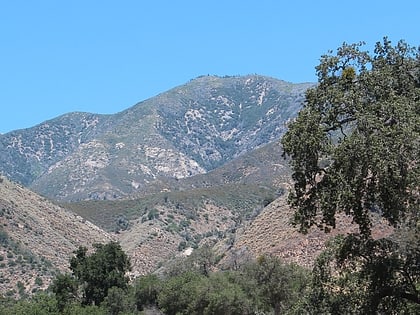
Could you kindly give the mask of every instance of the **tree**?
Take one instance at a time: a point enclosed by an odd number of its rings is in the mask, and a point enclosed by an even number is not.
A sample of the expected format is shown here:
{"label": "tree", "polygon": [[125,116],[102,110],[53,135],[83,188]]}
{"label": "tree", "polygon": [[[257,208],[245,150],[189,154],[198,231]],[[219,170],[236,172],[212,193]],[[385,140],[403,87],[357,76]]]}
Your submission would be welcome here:
{"label": "tree", "polygon": [[201,303],[195,303],[203,308],[199,308],[197,314],[212,315],[240,315],[255,314],[253,305],[247,294],[240,285],[234,281],[234,278],[229,275],[229,272],[214,272],[209,275],[207,283],[207,289],[201,295],[198,300]]}
{"label": "tree", "polygon": [[117,242],[111,242],[107,244],[94,244],[95,252],[88,257],[86,247],[81,247],[75,252],[75,256],[70,259],[70,268],[74,276],[78,281],[81,286],[83,294],[82,302],[86,305],[92,305],[90,304],[100,305],[108,294],[108,290],[113,287],[119,288],[125,290],[127,289],[127,285],[129,280],[126,274],[130,269],[130,263],[129,259]]}
{"label": "tree", "polygon": [[[364,240],[354,235],[340,236],[332,240],[325,251],[317,259],[313,272],[313,276],[308,306],[316,314],[335,314],[344,313],[348,310],[353,310],[353,314],[419,314],[420,306],[418,302],[418,293],[414,287],[419,286],[419,267],[418,262],[413,261],[411,255],[402,255],[400,250],[394,241],[386,238],[376,240],[372,239]],[[337,267],[340,272],[337,276]]]}
{"label": "tree", "polygon": [[[317,86],[307,91],[305,105],[281,141],[286,155],[291,158],[294,186],[289,196],[289,203],[295,210],[293,221],[305,233],[314,225],[327,232],[336,225],[336,214],[341,211],[350,216],[359,228],[359,233],[346,237],[332,254],[338,265],[344,266],[350,261],[357,262],[358,281],[362,280],[366,291],[363,309],[375,312],[387,301],[392,300],[420,305],[419,288],[420,244],[419,199],[419,182],[420,88],[420,49],[411,47],[402,40],[394,47],[388,39],[384,38],[383,42],[377,42],[373,54],[361,50],[363,43],[349,45],[344,43],[334,55],[332,51],[322,57],[316,69],[319,81]],[[407,240],[400,239],[372,240],[371,229],[374,214],[379,215],[400,231],[408,231],[411,237]],[[391,264],[391,276],[385,282],[381,270],[386,262]]]}
{"label": "tree", "polygon": [[251,301],[243,290],[241,286],[228,277],[228,273],[219,272],[211,273],[204,275],[198,272],[188,272],[171,277],[163,282],[162,288],[158,295],[158,305],[164,313],[169,315],[182,314],[196,314],[233,315],[240,314],[242,315],[253,314]]}
{"label": "tree", "polygon": [[206,276],[208,276],[214,267],[216,263],[217,259],[216,255],[212,248],[209,244],[204,244],[203,246],[194,250],[190,256],[185,257],[181,257],[177,259],[174,259],[167,269],[166,274],[170,276],[173,276],[185,273],[189,271],[194,271]]}
{"label": "tree", "polygon": [[188,257],[195,269],[196,269],[202,274],[208,277],[211,270],[211,268],[215,266],[216,260],[216,256],[212,248],[209,244],[204,244],[203,246],[197,249]]}
{"label": "tree", "polygon": [[55,277],[49,289],[55,294],[58,309],[62,312],[66,306],[77,299],[77,294],[78,286],[77,282],[75,278],[68,274],[60,274]]}
{"label": "tree", "polygon": [[153,306],[157,306],[157,298],[162,282],[155,274],[150,274],[137,278],[134,284],[134,293],[136,304],[138,310],[143,310],[144,307]]}
{"label": "tree", "polygon": [[158,304],[165,314],[171,315],[182,314],[196,314],[196,309],[197,299],[203,295],[202,293],[206,291],[207,285],[207,279],[206,277],[195,272],[185,272],[171,277],[163,283],[162,288],[158,295]]}
{"label": "tree", "polygon": [[36,315],[40,314],[51,315],[57,315],[61,314],[57,307],[56,300],[44,292],[35,294],[31,299],[21,299],[17,301],[15,300],[9,305],[0,305],[0,315],[8,315],[12,314],[17,315]]}
{"label": "tree", "polygon": [[290,264],[286,264],[276,257],[264,255],[257,258],[257,260],[244,266],[241,271],[242,275],[240,282],[247,292],[252,295],[254,305],[262,310],[269,311],[274,311],[274,314],[283,314],[295,304],[306,289],[308,276],[304,269],[296,265]]}
{"label": "tree", "polygon": [[125,313],[126,314],[133,314],[135,310],[135,305],[134,300],[130,294],[127,294],[127,291],[121,288],[116,287],[112,287],[108,289],[108,293],[104,300],[102,304],[107,310],[109,315],[116,315]]}

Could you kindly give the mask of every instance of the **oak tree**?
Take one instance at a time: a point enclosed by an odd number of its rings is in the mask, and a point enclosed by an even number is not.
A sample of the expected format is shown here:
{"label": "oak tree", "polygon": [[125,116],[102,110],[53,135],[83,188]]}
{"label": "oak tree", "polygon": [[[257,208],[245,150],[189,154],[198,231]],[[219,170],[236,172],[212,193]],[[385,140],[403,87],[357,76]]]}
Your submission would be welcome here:
{"label": "oak tree", "polygon": [[114,242],[110,242],[106,244],[94,244],[95,252],[88,256],[86,247],[80,247],[75,252],[75,256],[70,259],[70,268],[74,276],[78,281],[83,293],[82,303],[86,305],[100,305],[108,295],[108,291],[113,287],[119,288],[125,290],[129,280],[126,274],[131,268],[129,258],[121,248],[120,244]]}
{"label": "oak tree", "polygon": [[[318,84],[307,91],[305,103],[296,120],[290,124],[288,131],[282,139],[285,155],[290,156],[293,173],[294,186],[289,196],[289,202],[295,211],[293,221],[305,233],[314,225],[328,232],[336,226],[336,215],[340,212],[350,216],[359,229],[358,233],[344,238],[333,254],[340,268],[352,263],[357,276],[356,287],[364,289],[362,294],[365,298],[360,309],[371,313],[384,308],[386,300],[406,301],[418,305],[420,301],[419,292],[420,241],[419,192],[420,88],[420,50],[400,40],[395,46],[385,37],[382,42],[377,43],[372,54],[362,48],[364,43],[342,45],[335,53],[331,51],[322,57],[317,68]],[[398,230],[393,238],[376,240],[371,235],[372,219],[376,214]],[[396,237],[406,231],[409,238]],[[355,275],[348,267],[348,276]]]}

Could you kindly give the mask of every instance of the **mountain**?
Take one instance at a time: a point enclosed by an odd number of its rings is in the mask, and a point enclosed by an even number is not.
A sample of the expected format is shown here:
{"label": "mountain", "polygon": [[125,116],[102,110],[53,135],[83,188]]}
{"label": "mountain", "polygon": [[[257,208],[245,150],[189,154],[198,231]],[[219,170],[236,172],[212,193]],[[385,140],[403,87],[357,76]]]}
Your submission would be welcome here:
{"label": "mountain", "polygon": [[63,206],[92,222],[109,232],[116,232],[115,236],[132,259],[134,274],[142,274],[154,271],[158,265],[162,264],[174,257],[181,255],[184,250],[199,247],[205,243],[223,243],[225,250],[234,243],[236,230],[244,224],[256,218],[262,209],[284,193],[290,178],[290,171],[285,160],[281,156],[282,151],[279,142],[273,142],[243,155],[210,172],[177,180],[173,179],[162,179],[149,186],[140,193],[131,195],[129,199],[109,200],[91,200],[63,203]]}
{"label": "mountain", "polygon": [[[305,90],[313,84],[294,84],[267,77],[252,75],[240,77],[225,77],[203,76],[138,104],[114,115],[102,115],[86,113],[70,113],[45,122],[32,128],[14,131],[0,136],[0,170],[5,175],[38,193],[59,202],[61,206],[53,205],[44,198],[4,179],[1,203],[5,206],[1,218],[5,224],[2,233],[6,241],[3,256],[27,257],[19,253],[28,252],[34,261],[39,261],[46,274],[43,283],[47,283],[56,270],[64,270],[72,251],[78,246],[113,239],[118,240],[131,259],[134,275],[150,272],[174,258],[206,243],[214,244],[224,257],[245,249],[250,253],[258,253],[253,244],[262,248],[271,241],[272,235],[259,236],[264,242],[243,243],[243,235],[248,235],[253,222],[266,213],[265,209],[284,197],[290,178],[290,172],[279,142],[289,120],[293,119],[301,107]],[[21,267],[25,274],[33,274],[29,280],[25,280],[25,287],[35,289],[34,282],[40,275]],[[266,224],[272,225],[279,220],[287,220],[289,213],[282,210]],[[10,255],[10,244],[16,245],[16,251]],[[15,287],[16,278],[5,285]],[[283,226],[286,235],[291,226]],[[5,263],[8,269],[9,261],[8,257]],[[287,237],[282,242],[291,242]]]}
{"label": "mountain", "polygon": [[[309,267],[329,236],[315,229],[305,236],[290,225],[291,210],[286,203],[287,190],[290,184],[290,170],[279,142],[288,121],[294,118],[302,104],[304,91],[313,84],[294,84],[262,76],[224,77],[203,76],[114,115],[69,113],[31,128],[0,135],[0,171],[23,185],[15,184],[0,176],[0,269],[0,288],[10,295],[45,288],[56,272],[65,270],[73,250],[82,245],[89,247],[92,243],[118,240],[131,259],[133,276],[151,272],[205,244],[211,244],[220,259],[219,268],[232,268],[248,258],[268,253]],[[349,233],[356,229],[348,218],[342,216],[338,223],[342,226],[332,233]],[[378,235],[388,234],[393,231],[378,219],[372,230]],[[46,197],[30,192],[24,185]],[[56,199],[54,205],[45,198]]]}
{"label": "mountain", "polygon": [[[182,254],[186,250],[199,247],[205,242],[230,244],[234,239],[235,230],[244,221],[251,220],[268,204],[283,192],[281,188],[288,177],[287,168],[279,166],[282,161],[281,148],[278,143],[271,143],[263,147],[246,154],[209,173],[183,179],[164,182],[149,191],[125,200],[91,200],[67,203],[60,207],[18,184],[13,183],[2,177],[0,185],[0,234],[3,246],[0,255],[3,259],[3,292],[11,292],[16,294],[17,282],[22,282],[27,293],[33,290],[45,288],[56,272],[65,271],[73,250],[82,245],[88,247],[97,242],[104,242],[112,239],[120,242],[123,248],[129,255],[132,263],[134,276],[154,271],[159,266]],[[269,160],[268,155],[272,156],[271,164],[264,164],[260,161]],[[271,176],[267,176],[266,171],[271,167]],[[159,191],[166,185],[172,188]]]}
{"label": "mountain", "polygon": [[38,289],[44,289],[53,277],[55,273],[67,271],[72,252],[80,246],[85,246],[89,248],[95,243],[106,243],[113,239],[111,235],[80,216],[54,204],[27,189],[0,176],[0,291],[6,296],[29,294]]}
{"label": "mountain", "polygon": [[141,193],[149,187],[168,180],[177,180],[210,172],[244,154],[280,138],[285,130],[287,121],[295,117],[303,102],[304,93],[311,83],[294,84],[263,76],[249,75],[250,76],[227,77],[203,76],[145,101],[114,115],[103,115],[84,113],[72,113],[50,120],[32,128],[14,131],[0,136],[0,172],[14,180],[49,198],[64,201],[115,199]]}

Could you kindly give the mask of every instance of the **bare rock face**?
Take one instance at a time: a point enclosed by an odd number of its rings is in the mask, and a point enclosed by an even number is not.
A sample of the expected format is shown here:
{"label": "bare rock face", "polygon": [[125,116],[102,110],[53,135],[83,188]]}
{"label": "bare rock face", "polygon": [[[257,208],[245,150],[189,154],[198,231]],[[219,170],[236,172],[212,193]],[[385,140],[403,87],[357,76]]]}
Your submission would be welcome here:
{"label": "bare rock face", "polygon": [[239,156],[280,138],[285,130],[287,121],[294,118],[301,106],[306,89],[313,84],[294,84],[266,77],[253,75],[240,77],[223,77],[203,76],[138,104],[122,112],[112,115],[102,115],[83,113],[70,113],[28,129],[14,131],[0,136],[0,171],[9,178],[22,184],[45,196],[58,200],[69,201],[92,199],[117,199],[139,191],[157,179],[166,178],[180,179],[206,173],[234,159]]}

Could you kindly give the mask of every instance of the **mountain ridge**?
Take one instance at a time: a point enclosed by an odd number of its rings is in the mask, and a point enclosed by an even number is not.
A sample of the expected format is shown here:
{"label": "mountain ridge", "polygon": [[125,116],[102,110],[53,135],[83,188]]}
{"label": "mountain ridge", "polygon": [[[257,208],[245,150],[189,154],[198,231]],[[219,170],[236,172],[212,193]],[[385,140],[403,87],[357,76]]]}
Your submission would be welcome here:
{"label": "mountain ridge", "polygon": [[224,77],[202,76],[139,103],[116,114],[104,115],[77,112],[64,115],[31,128],[0,135],[0,171],[8,177],[25,185],[47,197],[60,200],[113,199],[120,198],[139,191],[153,181],[160,177],[183,178],[205,173],[218,167],[244,153],[278,139],[285,130],[287,121],[293,118],[301,106],[305,90],[314,84],[309,83],[295,84],[263,76],[251,75],[239,77]]}
{"label": "mountain ridge", "polygon": [[[80,245],[89,247],[92,243],[118,240],[130,258],[134,269],[130,275],[134,277],[154,271],[205,244],[210,244],[221,259],[218,269],[233,268],[250,257],[266,254],[273,254],[288,262],[294,262],[310,267],[315,256],[321,251],[328,236],[319,231],[312,231],[307,235],[300,234],[289,222],[293,211],[286,205],[286,192],[292,180],[288,163],[282,156],[282,148],[279,141],[289,121],[295,117],[303,102],[303,93],[311,84],[298,85],[262,76],[230,77],[213,77],[203,76],[112,115],[102,115],[79,112],[66,114],[31,128],[0,136],[0,166],[3,172],[26,180],[27,186],[38,193],[0,177],[0,238],[3,242],[0,255],[5,260],[4,267],[3,288],[15,296],[20,275],[27,292],[44,288],[58,271],[67,271],[66,267],[73,250]],[[347,218],[339,219],[345,226],[339,232],[348,233],[355,230]],[[378,221],[374,231],[391,234],[391,229]],[[20,266],[25,271],[14,276]],[[47,198],[54,200],[54,205]]]}

